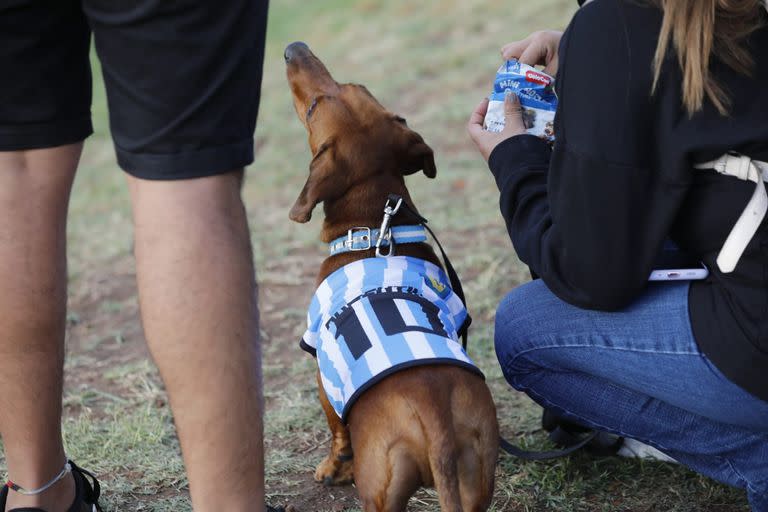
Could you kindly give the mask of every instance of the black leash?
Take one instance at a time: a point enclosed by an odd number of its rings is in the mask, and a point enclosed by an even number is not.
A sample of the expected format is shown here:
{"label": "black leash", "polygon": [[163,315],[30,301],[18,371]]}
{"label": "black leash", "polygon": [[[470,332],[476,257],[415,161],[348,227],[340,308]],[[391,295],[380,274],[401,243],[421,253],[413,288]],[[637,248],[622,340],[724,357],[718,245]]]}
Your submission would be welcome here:
{"label": "black leash", "polygon": [[[439,248],[449,280],[451,286],[454,292],[460,298],[466,309],[466,300],[461,281],[456,271],[438,239],[434,233],[427,224],[428,220],[412,209],[408,203],[402,199],[402,197],[396,194],[390,194],[388,200],[395,203],[402,201],[401,208],[405,208],[429,233]],[[462,340],[462,346],[466,351],[468,342],[468,330],[472,320],[468,313],[466,319],[458,330],[458,334]]]}
{"label": "black leash", "polygon": [[541,422],[543,430],[547,432],[551,442],[563,449],[538,452],[524,450],[501,438],[500,447],[510,455],[526,460],[547,460],[567,456],[581,449],[585,449],[593,456],[603,457],[616,455],[623,445],[624,439],[607,433],[591,429],[563,418],[550,409],[544,409]]}
{"label": "black leash", "polygon": [[[500,438],[500,447],[510,455],[524,460],[537,461],[565,457],[586,446],[597,437],[598,432],[592,431],[589,435],[571,445],[566,448],[560,450],[538,451],[530,451],[524,450],[512,444],[501,436]],[[571,437],[572,434],[565,433]]]}
{"label": "black leash", "polygon": [[562,449],[539,452],[527,451],[513,445],[504,439],[500,438],[500,447],[510,455],[526,460],[545,460],[563,457],[567,456],[581,449],[586,449],[591,455],[599,457],[615,456],[624,444],[624,437],[616,437],[604,432],[584,428],[577,431],[571,430],[565,426],[558,426],[549,432],[549,438],[556,445],[566,447]]}

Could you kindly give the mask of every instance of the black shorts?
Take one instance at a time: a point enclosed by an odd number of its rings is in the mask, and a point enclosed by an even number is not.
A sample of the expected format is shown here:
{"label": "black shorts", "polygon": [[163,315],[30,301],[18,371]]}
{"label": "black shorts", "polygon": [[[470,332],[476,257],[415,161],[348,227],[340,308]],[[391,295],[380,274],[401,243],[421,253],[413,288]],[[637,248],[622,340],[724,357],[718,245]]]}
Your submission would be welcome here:
{"label": "black shorts", "polygon": [[253,161],[253,137],[258,109],[264,53],[268,0],[0,0],[0,151],[55,147],[83,140],[93,132],[90,117],[91,92],[90,43],[92,32],[107,91],[111,131],[119,165],[129,173],[143,179],[181,179],[212,175],[240,168]]}

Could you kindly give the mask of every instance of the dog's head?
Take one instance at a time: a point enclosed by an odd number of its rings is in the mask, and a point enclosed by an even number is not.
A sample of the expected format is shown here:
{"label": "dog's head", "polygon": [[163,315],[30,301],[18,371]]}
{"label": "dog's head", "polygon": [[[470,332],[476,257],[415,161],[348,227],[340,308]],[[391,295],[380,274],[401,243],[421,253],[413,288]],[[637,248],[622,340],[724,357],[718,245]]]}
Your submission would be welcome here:
{"label": "dog's head", "polygon": [[433,152],[420,135],[408,127],[404,119],[386,110],[364,86],[356,84],[341,84],[335,81],[325,66],[304,43],[297,42],[288,46],[285,51],[288,78],[296,111],[309,134],[309,143],[312,155],[307,182],[290,212],[290,218],[297,222],[308,222],[317,203],[339,199],[354,185],[376,176],[388,173],[401,177],[422,170],[430,179],[436,176],[436,170]]}

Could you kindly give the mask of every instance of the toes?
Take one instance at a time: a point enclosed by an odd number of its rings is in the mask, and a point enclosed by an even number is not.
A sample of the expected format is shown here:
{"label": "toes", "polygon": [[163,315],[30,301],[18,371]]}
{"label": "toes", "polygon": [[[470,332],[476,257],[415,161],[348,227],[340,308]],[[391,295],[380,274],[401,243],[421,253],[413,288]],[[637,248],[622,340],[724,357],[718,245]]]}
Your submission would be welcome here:
{"label": "toes", "polygon": [[343,462],[337,461],[335,457],[329,457],[317,466],[314,477],[315,481],[327,486],[345,485],[353,481],[352,461]]}

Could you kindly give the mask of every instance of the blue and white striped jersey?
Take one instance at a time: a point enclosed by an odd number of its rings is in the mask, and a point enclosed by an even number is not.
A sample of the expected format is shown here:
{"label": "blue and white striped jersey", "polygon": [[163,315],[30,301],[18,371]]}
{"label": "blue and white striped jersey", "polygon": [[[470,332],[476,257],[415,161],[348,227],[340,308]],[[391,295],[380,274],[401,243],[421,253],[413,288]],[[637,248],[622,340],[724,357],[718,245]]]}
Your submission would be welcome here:
{"label": "blue and white striped jersey", "polygon": [[437,364],[451,364],[461,366],[482,375],[458,342],[458,333],[468,317],[465,306],[449,285],[449,281],[443,270],[434,264],[412,257],[394,256],[385,258],[368,258],[356,261],[337,270],[322,282],[314,294],[308,313],[308,328],[301,342],[301,347],[316,356],[324,389],[337,414],[345,421],[350,408],[360,394],[387,375],[414,365]]}

